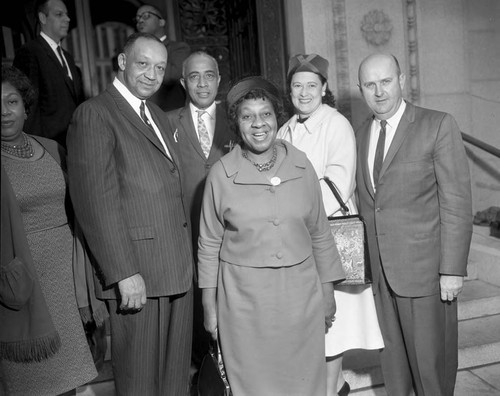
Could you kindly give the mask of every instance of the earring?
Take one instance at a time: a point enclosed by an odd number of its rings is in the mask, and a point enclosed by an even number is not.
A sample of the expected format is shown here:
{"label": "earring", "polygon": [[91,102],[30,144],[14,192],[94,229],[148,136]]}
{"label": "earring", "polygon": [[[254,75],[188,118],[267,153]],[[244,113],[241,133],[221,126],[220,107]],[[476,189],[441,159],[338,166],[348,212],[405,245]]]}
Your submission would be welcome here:
{"label": "earring", "polygon": [[324,97],[326,93],[324,92],[322,92],[322,96]]}

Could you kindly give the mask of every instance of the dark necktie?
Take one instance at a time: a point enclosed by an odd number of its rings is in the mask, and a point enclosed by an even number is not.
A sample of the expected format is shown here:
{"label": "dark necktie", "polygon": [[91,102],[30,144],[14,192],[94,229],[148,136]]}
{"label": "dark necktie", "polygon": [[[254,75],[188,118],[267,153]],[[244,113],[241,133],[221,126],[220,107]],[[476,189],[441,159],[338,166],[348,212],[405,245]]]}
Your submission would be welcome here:
{"label": "dark necktie", "polygon": [[380,171],[383,163],[386,134],[386,127],[387,121],[383,119],[380,123],[380,129],[379,136],[376,148],[374,163],[373,170],[373,175],[374,185],[376,186],[378,183]]}
{"label": "dark necktie", "polygon": [[140,115],[145,124],[154,132],[154,129],[152,125],[145,112],[145,102],[143,101],[141,101],[140,110]]}
{"label": "dark necktie", "polygon": [[67,76],[70,77],[69,69],[67,64],[64,58],[60,45],[57,46],[57,51],[58,53],[63,66],[63,67],[65,70]]}

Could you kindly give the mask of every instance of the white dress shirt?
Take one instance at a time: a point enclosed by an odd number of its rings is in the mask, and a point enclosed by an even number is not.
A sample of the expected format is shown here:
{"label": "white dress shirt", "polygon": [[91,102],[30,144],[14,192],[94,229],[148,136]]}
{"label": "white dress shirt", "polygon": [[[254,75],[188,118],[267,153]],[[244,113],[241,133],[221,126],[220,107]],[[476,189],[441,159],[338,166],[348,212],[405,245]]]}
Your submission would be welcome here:
{"label": "white dress shirt", "polygon": [[[120,93],[132,107],[140,118],[140,107],[142,100],[133,95],[123,83],[119,79],[115,77],[113,84]],[[159,129],[156,125],[152,117],[147,105],[145,107],[145,112],[152,126],[166,153],[169,158],[172,158],[169,151],[167,146]],[[141,122],[143,122],[142,119],[141,117]]]}
{"label": "white dress shirt", "polygon": [[[375,190],[375,186],[373,178],[373,171],[375,156],[376,148],[378,140],[380,133],[380,119],[375,118],[371,124],[369,144],[368,151],[368,165],[371,183]],[[384,148],[384,160],[386,155],[394,137],[398,126],[406,107],[405,101],[403,100],[398,110],[391,118],[387,119],[386,132],[386,136]]]}
{"label": "white dress shirt", "polygon": [[[57,48],[60,44],[56,43],[53,39],[43,32],[40,33],[42,39],[43,37],[50,46],[57,58],[60,62],[63,67],[64,65],[57,50]],[[63,51],[61,51],[61,53],[67,66],[68,72],[70,78],[73,79],[73,77],[67,60],[65,56]]]}
{"label": "white dress shirt", "polygon": [[[204,122],[210,137],[210,147],[212,144],[214,135],[215,127],[216,104],[214,101],[208,108],[204,109],[205,113],[203,113],[202,118]],[[198,113],[199,109],[190,101],[189,105],[193,121],[198,139],[200,138],[198,130]]]}

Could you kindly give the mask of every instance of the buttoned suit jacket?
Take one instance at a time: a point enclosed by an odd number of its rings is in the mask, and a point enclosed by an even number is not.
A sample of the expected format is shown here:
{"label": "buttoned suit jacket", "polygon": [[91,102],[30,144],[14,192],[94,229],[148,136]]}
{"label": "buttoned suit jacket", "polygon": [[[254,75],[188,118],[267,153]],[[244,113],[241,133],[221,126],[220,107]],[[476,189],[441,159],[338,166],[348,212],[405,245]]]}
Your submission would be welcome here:
{"label": "buttoned suit jacket", "polygon": [[368,169],[368,151],[372,118],[359,128],[356,134],[358,150],[357,169],[357,184],[360,213],[366,221],[369,251],[374,277],[374,290],[376,294],[382,265],[389,285],[397,295],[411,297],[428,296],[439,292],[439,278],[441,274],[465,276],[472,230],[471,190],[468,163],[459,128],[452,116],[448,114],[418,107],[408,103],[385,158],[380,172],[379,183],[374,193]]}
{"label": "buttoned suit jacket", "polygon": [[150,99],[151,101],[155,103],[164,111],[169,111],[183,107],[186,103],[186,93],[180,81],[182,74],[182,65],[184,61],[189,55],[191,51],[189,46],[186,42],[171,41],[167,39],[163,42],[167,50],[168,56],[168,61],[163,82],[160,88]]}
{"label": "buttoned suit jacket", "polygon": [[214,137],[208,159],[203,153],[193,121],[191,110],[189,105],[177,110],[171,111],[166,114],[169,123],[168,130],[172,131],[175,136],[176,143],[175,148],[178,153],[181,164],[183,176],[184,195],[187,208],[189,209],[192,228],[192,238],[196,258],[197,244],[199,233],[199,225],[201,208],[206,177],[213,164],[229,151],[235,143],[237,138],[229,126],[224,108],[219,103],[216,108]]}
{"label": "buttoned suit jacket", "polygon": [[63,49],[64,54],[73,79],[68,77],[65,70],[57,56],[43,37],[39,36],[17,50],[13,65],[25,73],[38,91],[38,98],[29,115],[25,125],[26,131],[31,134],[45,137],[56,140],[65,147],[67,129],[74,111],[79,104],[83,102],[84,95],[80,71],[77,67],[71,54]]}
{"label": "buttoned suit jacket", "polygon": [[186,292],[192,286],[193,266],[190,238],[190,229],[182,200],[181,182],[178,167],[179,160],[174,149],[171,133],[166,132],[163,113],[156,105],[148,103],[153,120],[160,130],[172,157],[168,157],[159,140],[114,86],[110,85],[103,93],[83,103],[75,112],[68,134],[68,167],[70,192],[76,215],[79,220],[91,252],[95,259],[102,287],[96,287],[98,296],[107,299],[116,299],[120,296],[115,290],[117,282],[139,272],[145,280],[147,297],[168,296]]}

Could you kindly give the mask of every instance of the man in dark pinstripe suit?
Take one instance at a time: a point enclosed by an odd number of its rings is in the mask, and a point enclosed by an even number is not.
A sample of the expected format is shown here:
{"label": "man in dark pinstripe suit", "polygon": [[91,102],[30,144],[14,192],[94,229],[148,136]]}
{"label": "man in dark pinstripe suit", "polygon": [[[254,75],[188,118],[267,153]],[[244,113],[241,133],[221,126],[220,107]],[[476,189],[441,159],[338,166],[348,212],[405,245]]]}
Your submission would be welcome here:
{"label": "man in dark pinstripe suit", "polygon": [[153,35],[135,32],[128,40],[118,59],[119,71],[116,79],[103,93],[85,102],[76,110],[68,134],[68,162],[70,191],[76,213],[95,261],[100,283],[96,288],[98,297],[106,300],[110,313],[112,352],[112,360],[117,395],[185,395],[188,389],[192,331],[192,288],[193,266],[190,231],[183,204],[177,155],[173,149],[172,133],[165,130],[160,109],[153,103],[145,102],[161,85],[167,62],[167,52],[164,45]]}

